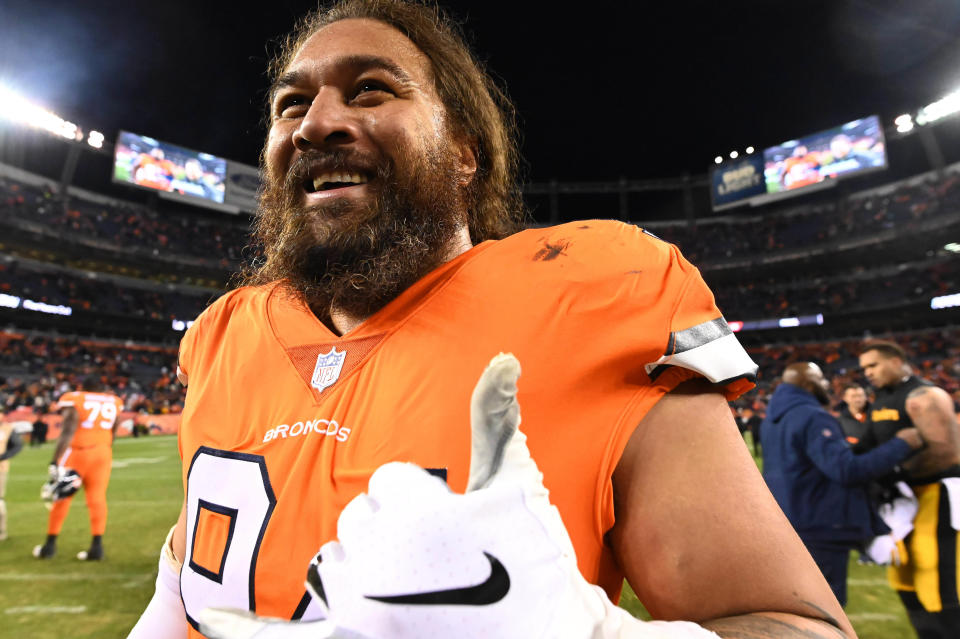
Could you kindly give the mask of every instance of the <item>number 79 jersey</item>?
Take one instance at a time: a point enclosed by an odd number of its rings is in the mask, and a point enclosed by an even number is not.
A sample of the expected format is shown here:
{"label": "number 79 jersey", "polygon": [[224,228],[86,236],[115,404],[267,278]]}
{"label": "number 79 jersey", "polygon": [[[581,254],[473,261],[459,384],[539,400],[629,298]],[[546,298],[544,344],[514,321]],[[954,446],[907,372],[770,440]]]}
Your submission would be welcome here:
{"label": "number 79 jersey", "polygon": [[70,444],[72,448],[83,448],[95,445],[111,445],[113,438],[113,429],[123,408],[123,400],[110,393],[74,391],[63,394],[57,402],[57,409],[72,407],[77,410],[79,419],[78,427]]}
{"label": "number 79 jersey", "polygon": [[527,443],[573,540],[582,574],[617,598],[623,576],[603,538],[614,523],[611,475],[634,428],[661,396],[686,379],[705,376],[731,398],[750,388],[756,368],[728,328],[701,277],[676,248],[624,223],[591,221],[522,232],[503,240],[485,242],[434,270],[344,337],[332,333],[295,297],[278,284],[234,290],[220,298],[197,319],[181,342],[180,367],[189,382],[179,439],[187,504],[187,547],[180,587],[192,634],[199,611],[208,606],[241,608],[280,618],[316,618],[317,610],[303,587],[309,561],[323,543],[336,538],[337,519],[345,504],[365,489],[372,471],[390,461],[411,461],[445,478],[452,489],[462,493],[468,480],[470,444],[469,406],[472,389],[491,357],[511,351],[522,365],[518,396]]}

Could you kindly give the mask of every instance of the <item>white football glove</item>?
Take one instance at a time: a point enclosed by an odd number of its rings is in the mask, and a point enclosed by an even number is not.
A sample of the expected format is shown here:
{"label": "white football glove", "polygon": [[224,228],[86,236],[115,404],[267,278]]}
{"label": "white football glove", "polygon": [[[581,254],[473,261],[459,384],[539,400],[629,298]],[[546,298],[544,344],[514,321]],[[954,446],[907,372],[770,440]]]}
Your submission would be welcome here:
{"label": "white football glove", "polygon": [[359,495],[346,506],[338,520],[338,540],[324,545],[311,565],[307,584],[316,600],[327,609],[327,621],[298,624],[257,618],[245,613],[209,609],[200,614],[201,631],[215,639],[269,639],[281,637],[399,639],[451,636],[464,638],[583,639],[718,639],[716,634],[689,622],[642,622],[611,603],[601,588],[588,584],[578,571],[573,547],[556,508],[550,502],[540,474],[526,447],[526,437],[517,430],[520,420],[516,383],[520,373],[519,363],[511,354],[494,357],[477,384],[471,402],[472,450],[469,482],[465,495],[453,494],[444,482],[412,464],[392,463],[382,466],[371,477],[367,493]]}

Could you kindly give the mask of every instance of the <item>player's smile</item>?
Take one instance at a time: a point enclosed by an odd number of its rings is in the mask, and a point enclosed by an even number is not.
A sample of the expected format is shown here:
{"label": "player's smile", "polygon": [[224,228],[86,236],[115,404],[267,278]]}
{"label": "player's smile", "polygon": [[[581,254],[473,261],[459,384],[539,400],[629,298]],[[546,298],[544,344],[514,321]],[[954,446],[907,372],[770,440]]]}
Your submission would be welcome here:
{"label": "player's smile", "polygon": [[368,193],[370,179],[365,173],[341,171],[329,171],[318,174],[314,177],[309,177],[303,181],[303,187],[306,194],[306,204],[308,205],[339,197],[362,197]]}

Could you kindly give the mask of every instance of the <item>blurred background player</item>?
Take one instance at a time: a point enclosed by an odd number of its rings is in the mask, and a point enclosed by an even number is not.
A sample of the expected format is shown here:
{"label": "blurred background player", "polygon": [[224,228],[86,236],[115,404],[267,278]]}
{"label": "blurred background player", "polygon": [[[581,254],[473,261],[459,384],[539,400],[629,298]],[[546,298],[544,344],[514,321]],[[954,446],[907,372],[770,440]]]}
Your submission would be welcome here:
{"label": "blurred background player", "polygon": [[840,424],[825,408],[829,404],[828,385],[820,368],[812,362],[796,362],[785,369],[781,383],[774,392],[761,428],[763,444],[763,476],[776,500],[813,557],[841,605],[846,605],[846,587],[849,550],[872,538],[890,532],[870,506],[865,483],[889,472],[923,445],[916,429],[903,429],[890,441],[867,454],[855,455],[844,439]]}
{"label": "blurred background player", "polygon": [[855,453],[864,452],[865,448],[861,443],[864,438],[869,427],[868,418],[868,404],[866,391],[861,385],[852,383],[846,386],[843,393],[843,403],[840,408],[839,415],[839,420],[846,439],[853,449]]}
{"label": "blurred background player", "polygon": [[0,424],[0,541],[6,540],[8,535],[7,526],[7,513],[5,499],[6,487],[10,464],[9,459],[19,453],[23,446],[22,441],[16,432],[11,422],[3,421]]}
{"label": "blurred background player", "polygon": [[876,391],[875,400],[870,410],[869,446],[879,446],[897,436],[903,429],[916,427],[926,443],[925,448],[902,465],[902,469],[888,478],[890,484],[899,479],[908,483],[919,503],[913,530],[903,541],[900,566],[889,566],[888,577],[906,607],[909,617],[920,639],[944,639],[957,637],[960,632],[960,602],[957,591],[960,539],[957,528],[960,522],[960,438],[953,401],[949,394],[925,380],[913,375],[904,350],[895,342],[877,341],[866,345],[859,358],[860,368]]}
{"label": "blurred background player", "polygon": [[47,408],[44,406],[40,406],[37,410],[35,419],[32,425],[32,431],[30,439],[30,447],[38,447],[46,442],[48,427],[46,423],[43,419],[43,415],[47,414]]}
{"label": "blurred background player", "polygon": [[[100,380],[89,376],[82,384],[82,391],[67,392],[56,402],[63,418],[62,429],[50,467],[51,480],[61,477],[67,468],[75,470],[81,477],[89,512],[92,540],[89,550],[77,553],[80,560],[98,560],[103,558],[102,536],[105,530],[107,515],[106,493],[112,465],[112,445],[123,403],[119,397],[103,390]],[[53,557],[56,551],[56,541],[70,508],[72,496],[55,501],[49,515],[48,534],[45,543],[34,548],[33,555],[41,559]]]}

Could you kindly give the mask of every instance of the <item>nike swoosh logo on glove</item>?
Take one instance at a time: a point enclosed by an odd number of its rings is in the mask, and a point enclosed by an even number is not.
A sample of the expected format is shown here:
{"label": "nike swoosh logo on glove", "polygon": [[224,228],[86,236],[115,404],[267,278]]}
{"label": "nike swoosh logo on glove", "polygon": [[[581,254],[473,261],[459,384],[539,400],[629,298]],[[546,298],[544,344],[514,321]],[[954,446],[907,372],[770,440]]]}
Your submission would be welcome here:
{"label": "nike swoosh logo on glove", "polygon": [[493,604],[504,598],[510,589],[510,578],[505,568],[499,560],[491,554],[483,552],[490,564],[491,573],[485,581],[477,585],[466,587],[440,590],[436,591],[389,596],[374,596],[366,595],[365,598],[391,604],[424,605],[470,605],[477,606]]}

